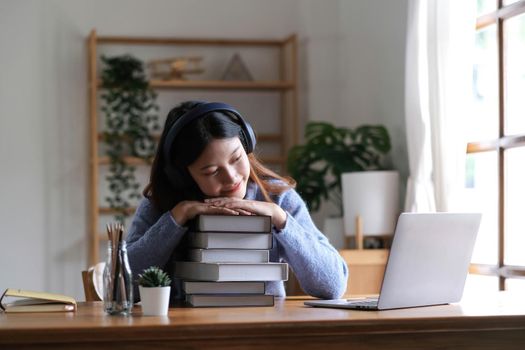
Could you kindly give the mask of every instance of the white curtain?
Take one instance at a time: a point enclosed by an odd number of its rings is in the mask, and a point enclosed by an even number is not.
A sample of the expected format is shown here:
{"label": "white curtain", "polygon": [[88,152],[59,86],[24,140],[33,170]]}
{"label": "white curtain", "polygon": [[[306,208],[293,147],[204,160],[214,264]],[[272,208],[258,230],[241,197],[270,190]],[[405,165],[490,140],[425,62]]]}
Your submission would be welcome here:
{"label": "white curtain", "polygon": [[475,24],[475,1],[434,0],[409,0],[408,12],[405,77],[405,106],[406,130],[410,172],[407,187],[405,211],[422,212],[459,210],[461,193],[463,187],[466,144],[463,121],[465,114],[470,112],[472,69],[472,55],[474,46]]}

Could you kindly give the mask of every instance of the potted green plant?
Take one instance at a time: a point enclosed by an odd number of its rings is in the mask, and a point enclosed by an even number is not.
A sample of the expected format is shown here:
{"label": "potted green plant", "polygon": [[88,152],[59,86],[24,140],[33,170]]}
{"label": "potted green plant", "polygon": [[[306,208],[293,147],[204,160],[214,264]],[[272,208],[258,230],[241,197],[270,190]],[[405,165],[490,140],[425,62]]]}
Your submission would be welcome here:
{"label": "potted green plant", "polygon": [[151,266],[138,275],[137,282],[139,286],[139,292],[141,300],[143,315],[156,316],[167,315],[169,304],[171,279],[163,270],[155,266]]}
{"label": "potted green plant", "polygon": [[[297,182],[297,190],[305,201],[309,209],[314,212],[319,210],[321,204],[324,200],[331,202],[339,212],[335,215],[338,228],[328,229],[326,221],[324,231],[336,248],[343,248],[343,224],[342,220],[343,210],[342,184],[341,179],[344,173],[358,172],[376,170],[385,170],[384,157],[391,149],[390,137],[386,127],[379,125],[364,125],[354,128],[336,127],[328,122],[309,122],[305,129],[305,144],[294,146],[290,151],[287,163],[288,172]],[[329,231],[341,231],[334,233]]]}
{"label": "potted green plant", "polygon": [[343,173],[351,172],[388,169],[383,163],[383,156],[388,153],[391,148],[390,137],[386,128],[379,125],[363,125],[354,129],[334,126],[326,122],[309,122],[305,129],[305,144],[292,147],[289,154],[287,164],[288,172],[297,182],[297,190],[303,198],[311,211],[317,211],[323,200],[328,200],[336,206],[339,216],[343,214],[341,177]]}

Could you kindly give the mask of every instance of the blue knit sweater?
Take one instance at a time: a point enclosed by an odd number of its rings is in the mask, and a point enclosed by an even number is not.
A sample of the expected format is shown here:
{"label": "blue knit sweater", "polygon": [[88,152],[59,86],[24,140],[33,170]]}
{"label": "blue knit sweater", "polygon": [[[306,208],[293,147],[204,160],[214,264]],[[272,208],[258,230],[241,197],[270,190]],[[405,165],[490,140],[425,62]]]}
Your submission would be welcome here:
{"label": "blue knit sweater", "polygon": [[[282,230],[273,229],[273,247],[270,251],[270,262],[286,262],[295,274],[303,290],[311,296],[330,299],[341,297],[345,293],[348,273],[347,265],[327,239],[316,227],[311,218],[304,202],[294,189],[290,189],[278,196],[273,197],[274,202],[287,212],[287,222]],[[189,228],[178,225],[169,212],[161,213],[157,211],[149,200],[145,198],[140,202],[132,222],[127,239],[127,246],[130,265],[134,278],[146,268],[150,266],[157,266],[161,267],[173,275],[173,269],[174,261],[183,260],[184,248],[180,241]],[[266,293],[278,296],[285,296],[283,281],[266,282]],[[249,182],[245,199],[263,200],[262,193],[256,184]],[[173,278],[171,301],[182,298],[181,281]],[[138,299],[137,289],[134,298]]]}

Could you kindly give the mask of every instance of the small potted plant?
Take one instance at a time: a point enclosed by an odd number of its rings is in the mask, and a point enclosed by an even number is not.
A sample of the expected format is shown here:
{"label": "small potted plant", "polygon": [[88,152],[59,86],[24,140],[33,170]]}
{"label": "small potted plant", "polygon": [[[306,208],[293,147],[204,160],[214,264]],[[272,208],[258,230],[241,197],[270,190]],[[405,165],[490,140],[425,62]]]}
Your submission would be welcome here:
{"label": "small potted plant", "polygon": [[152,266],[144,270],[143,273],[138,275],[139,292],[140,294],[143,315],[158,316],[167,314],[169,306],[171,280],[167,274],[163,270],[156,266]]}

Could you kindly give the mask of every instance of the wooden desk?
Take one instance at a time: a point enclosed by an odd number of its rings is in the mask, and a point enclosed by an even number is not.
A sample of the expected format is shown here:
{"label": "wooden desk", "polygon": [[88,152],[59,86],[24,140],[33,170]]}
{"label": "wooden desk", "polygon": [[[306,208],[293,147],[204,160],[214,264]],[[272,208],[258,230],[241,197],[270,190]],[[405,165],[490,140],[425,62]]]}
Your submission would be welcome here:
{"label": "wooden desk", "polygon": [[461,304],[377,312],[311,308],[303,305],[304,299],[278,300],[275,307],[251,308],[209,308],[205,309],[177,308],[171,309],[168,317],[141,317],[139,307],[134,309],[135,317],[117,317],[104,315],[101,302],[81,303],[77,313],[18,314],[0,314],[0,349],[31,349],[35,348],[58,349],[72,348],[77,349],[167,349],[240,349],[249,348],[270,350],[275,349],[401,349],[525,349],[525,299],[502,293],[488,299],[464,300]]}

